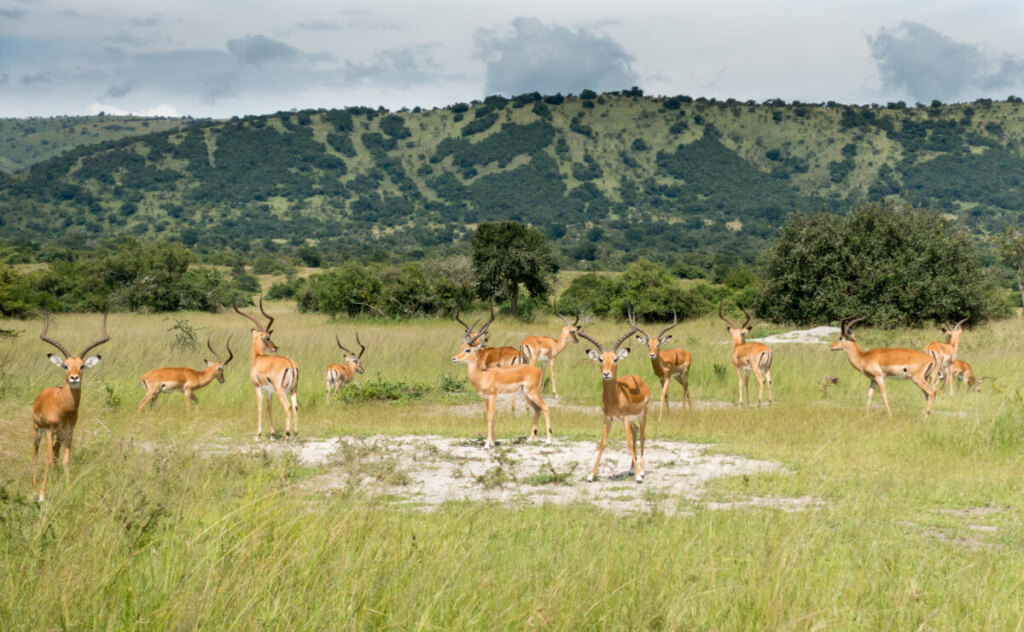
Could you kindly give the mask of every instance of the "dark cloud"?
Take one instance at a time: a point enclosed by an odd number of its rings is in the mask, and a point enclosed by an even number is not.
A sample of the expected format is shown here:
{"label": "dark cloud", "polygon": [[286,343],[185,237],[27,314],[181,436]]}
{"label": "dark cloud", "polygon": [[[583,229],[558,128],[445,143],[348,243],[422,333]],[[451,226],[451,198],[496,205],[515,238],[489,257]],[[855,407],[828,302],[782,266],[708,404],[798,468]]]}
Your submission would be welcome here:
{"label": "dark cloud", "polygon": [[106,92],[104,96],[111,98],[121,98],[126,96],[131,92],[134,87],[134,82],[129,81],[123,83],[112,85]]}
{"label": "dark cloud", "polygon": [[547,94],[579,92],[586,87],[600,91],[617,90],[630,87],[638,82],[638,75],[629,67],[633,58],[616,42],[609,37],[581,28],[573,30],[559,25],[546,25],[536,18],[518,18],[512,21],[513,33],[503,34],[488,30],[479,30],[476,37],[479,56],[486,64],[486,93],[510,95],[536,91]]}
{"label": "dark cloud", "polygon": [[313,20],[307,22],[299,23],[295,25],[299,30],[314,31],[335,31],[341,28],[338,23],[319,20]]}
{"label": "dark cloud", "polygon": [[145,27],[156,26],[160,24],[165,20],[159,14],[155,14],[148,17],[142,18],[130,18],[129,22],[132,26],[141,27]]}
{"label": "dark cloud", "polygon": [[25,17],[27,13],[24,9],[16,8],[12,8],[0,7],[0,18],[17,19],[21,19]]}
{"label": "dark cloud", "polygon": [[1008,57],[999,59],[987,54],[975,45],[958,42],[920,23],[903,22],[897,29],[881,29],[876,36],[867,38],[885,88],[904,91],[916,100],[924,102],[934,99],[949,101],[978,96],[977,91],[1015,89],[1024,84],[1024,62]]}
{"label": "dark cloud", "polygon": [[274,63],[289,63],[298,60],[301,56],[300,52],[291,46],[282,42],[270,39],[261,35],[252,36],[248,35],[240,39],[230,40],[227,45],[229,51],[243,65],[259,66]]}

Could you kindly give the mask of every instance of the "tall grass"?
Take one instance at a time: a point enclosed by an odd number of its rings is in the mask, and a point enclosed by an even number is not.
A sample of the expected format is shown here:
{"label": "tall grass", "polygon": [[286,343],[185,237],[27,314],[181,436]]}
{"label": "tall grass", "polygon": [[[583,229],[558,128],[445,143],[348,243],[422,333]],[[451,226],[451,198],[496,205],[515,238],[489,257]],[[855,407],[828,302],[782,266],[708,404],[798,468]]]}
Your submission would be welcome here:
{"label": "tall grass", "polygon": [[[711,485],[707,499],[729,500],[763,496],[814,497],[823,501],[817,508],[792,513],[757,507],[712,512],[702,503],[672,498],[685,513],[619,516],[585,505],[518,508],[471,502],[451,502],[430,513],[400,507],[366,492],[357,474],[344,489],[324,493],[309,482],[323,470],[259,450],[208,456],[205,446],[252,446],[256,406],[248,375],[248,321],[233,315],[183,314],[219,347],[231,333],[236,354],[225,383],[199,390],[200,408],[187,418],[181,394],[162,395],[155,411],[134,412],[143,392],[137,377],[154,366],[200,365],[204,353],[172,350],[171,322],[165,316],[112,314],[102,364],[87,372],[69,487],[57,468],[44,505],[30,501],[31,402],[41,388],[61,382],[61,373],[46,361],[38,322],[0,322],[0,328],[25,331],[10,347],[0,395],[0,615],[4,629],[44,628],[545,629],[1001,629],[1019,627],[1024,611],[1018,595],[1024,562],[1022,356],[1006,352],[1019,340],[1020,321],[1005,321],[965,332],[961,354],[981,375],[998,375],[997,390],[937,399],[931,419],[923,419],[923,397],[909,381],[888,388],[895,417],[887,418],[879,402],[865,415],[867,381],[825,345],[774,345],[775,404],[738,408],[727,335],[716,317],[681,323],[672,334],[695,356],[690,380],[696,410],[672,407],[660,424],[651,420],[648,433],[659,438],[708,442],[715,451],[778,460],[789,472],[722,479]],[[301,366],[299,425],[301,436],[432,433],[469,438],[483,436],[483,408],[474,394],[453,388],[466,369],[451,363],[462,329],[446,320],[398,324],[340,321],[294,313],[283,303],[266,306],[276,316],[274,341]],[[598,367],[584,356],[585,342],[567,347],[557,366],[562,405],[551,410],[557,436],[597,441],[600,430]],[[350,340],[357,329],[367,348],[360,384],[424,385],[417,396],[392,400],[352,396],[324,402],[322,368],[341,357],[332,336]],[[96,337],[97,315],[59,315],[49,333],[75,351]],[[561,322],[554,318],[526,325],[500,319],[491,326],[492,345],[517,344],[526,334],[556,334]],[[938,331],[860,332],[861,345],[923,347]],[[636,373],[656,386],[649,362],[636,343],[618,374]],[[498,412],[498,438],[522,436],[530,418]],[[621,323],[598,322],[587,331],[602,341],[624,333]],[[819,382],[825,372],[841,379],[823,395]],[[479,416],[450,413],[468,403],[481,408]],[[622,493],[644,494],[638,485]]]}

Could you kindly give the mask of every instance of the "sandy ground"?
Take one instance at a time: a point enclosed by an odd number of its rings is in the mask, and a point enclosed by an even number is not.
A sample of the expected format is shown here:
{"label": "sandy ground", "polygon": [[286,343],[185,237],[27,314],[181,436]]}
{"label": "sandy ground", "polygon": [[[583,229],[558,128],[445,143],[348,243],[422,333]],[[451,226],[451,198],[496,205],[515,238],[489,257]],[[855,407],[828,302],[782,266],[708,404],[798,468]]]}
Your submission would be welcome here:
{"label": "sandy ground", "polygon": [[596,442],[499,442],[495,449],[485,450],[480,442],[434,436],[416,435],[330,438],[268,443],[246,449],[281,454],[291,452],[302,464],[328,467],[328,471],[303,484],[313,491],[330,493],[357,485],[361,491],[383,495],[398,504],[429,510],[447,501],[469,500],[523,506],[554,504],[588,503],[621,514],[655,510],[668,514],[691,512],[699,508],[726,509],[756,506],[791,511],[820,506],[819,499],[744,497],[725,502],[708,502],[703,499],[707,482],[714,478],[786,471],[778,463],[707,453],[710,446],[670,441],[648,441],[646,453],[646,480],[638,485],[630,474],[630,459],[623,441],[610,441],[600,464],[598,481],[586,482],[596,456]]}
{"label": "sandy ground", "polygon": [[764,344],[785,344],[789,343],[806,344],[820,344],[831,340],[839,336],[840,330],[838,327],[825,326],[821,326],[806,330],[796,330],[780,334],[773,335],[758,339],[748,339],[748,342],[760,342]]}

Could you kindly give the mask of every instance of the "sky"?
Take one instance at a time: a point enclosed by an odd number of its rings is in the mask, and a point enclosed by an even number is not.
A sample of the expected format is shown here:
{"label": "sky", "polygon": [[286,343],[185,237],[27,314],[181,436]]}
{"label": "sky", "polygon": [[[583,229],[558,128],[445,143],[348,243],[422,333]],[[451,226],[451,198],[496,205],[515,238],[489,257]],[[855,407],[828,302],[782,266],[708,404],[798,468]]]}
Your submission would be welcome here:
{"label": "sky", "polygon": [[0,118],[113,113],[223,118],[296,109],[364,106],[389,108],[440,107],[496,94],[604,92],[639,87],[648,95],[849,103],[949,103],[1024,94],[1024,0],[777,0],[767,1],[569,0],[523,1],[381,0],[374,2],[295,0],[88,0],[0,0]]}

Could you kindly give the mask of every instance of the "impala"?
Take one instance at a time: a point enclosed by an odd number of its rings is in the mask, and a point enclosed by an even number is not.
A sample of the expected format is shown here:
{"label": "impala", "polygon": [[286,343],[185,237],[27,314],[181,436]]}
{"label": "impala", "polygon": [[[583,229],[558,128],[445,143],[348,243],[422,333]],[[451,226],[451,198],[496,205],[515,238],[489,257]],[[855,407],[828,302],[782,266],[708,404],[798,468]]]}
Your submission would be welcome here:
{"label": "impala", "polygon": [[752,318],[742,305],[739,306],[747,318],[740,328],[722,315],[722,304],[720,300],[718,311],[719,317],[728,325],[727,330],[732,336],[732,351],[731,360],[737,372],[739,389],[739,404],[743,404],[745,390],[747,404],[749,404],[749,374],[753,373],[759,384],[758,405],[761,404],[765,381],[768,385],[768,402],[772,402],[772,382],[770,373],[772,358],[771,349],[765,345],[757,342],[745,343],[745,337],[751,330],[748,326]]}
{"label": "impala", "polygon": [[642,344],[647,345],[649,357],[655,374],[661,382],[661,392],[659,412],[659,422],[664,409],[668,407],[668,393],[670,381],[673,376],[684,387],[684,406],[692,407],[689,394],[688,377],[692,357],[689,352],[681,348],[661,350],[661,346],[671,341],[672,335],[664,335],[677,325],[677,313],[673,310],[673,324],[659,332],[657,337],[651,338],[643,329],[638,329],[636,339]]}
{"label": "impala", "polygon": [[[548,366],[552,385],[553,397],[558,397],[555,381],[555,359],[564,350],[570,339],[575,343],[580,342],[576,334],[584,328],[586,320],[584,314],[577,315],[575,320],[572,324],[563,316],[556,312],[557,316],[565,323],[558,338],[539,336],[530,336],[524,339],[518,349],[532,367],[538,361]],[[583,325],[579,322],[583,317]]]}
{"label": "impala", "polygon": [[[273,318],[264,311],[261,294],[259,305],[260,311],[268,320],[266,328],[254,317],[243,312],[233,303],[234,310],[240,315],[252,321],[257,327],[251,330],[252,340],[252,364],[250,374],[257,401],[257,414],[258,424],[256,440],[260,440],[262,433],[263,400],[261,392],[266,392],[268,422],[271,438],[275,436],[272,421],[272,410],[270,399],[272,393],[276,394],[285,412],[286,439],[291,436],[291,419],[295,416],[295,431],[297,435],[297,387],[299,375],[297,364],[287,357],[267,355],[267,352],[276,352],[278,349],[271,339]],[[290,394],[290,407],[288,399]]]}
{"label": "impala", "polygon": [[862,351],[855,341],[852,326],[870,317],[870,315],[852,320],[848,317],[840,321],[841,331],[840,337],[829,346],[832,351],[842,350],[846,352],[850,364],[870,380],[867,402],[867,411],[870,411],[871,402],[876,384],[881,395],[888,415],[892,417],[883,380],[888,377],[895,379],[910,379],[921,389],[926,398],[925,418],[929,416],[931,406],[935,396],[935,391],[928,383],[927,378],[936,367],[937,361],[931,354],[915,350],[900,348],[878,348],[868,351]]}
{"label": "impala", "polygon": [[523,393],[529,405],[535,412],[532,428],[528,436],[528,441],[537,437],[539,414],[544,413],[547,434],[546,443],[552,442],[552,434],[549,410],[540,393],[542,370],[534,366],[520,364],[513,366],[486,369],[482,367],[478,356],[482,348],[485,335],[488,327],[493,320],[493,312],[491,319],[475,334],[470,327],[463,337],[459,352],[451,358],[454,363],[463,363],[467,365],[469,380],[478,395],[486,400],[487,430],[486,448],[492,448],[495,444],[494,414],[498,395],[503,395]]}
{"label": "impala", "polygon": [[[631,375],[620,378],[616,377],[617,362],[627,357],[630,351],[628,347],[619,350],[619,346],[632,334],[637,331],[634,315],[630,311],[629,320],[632,328],[624,335],[607,351],[598,341],[582,332],[578,332],[580,336],[591,342],[596,348],[586,350],[587,357],[601,364],[602,386],[602,396],[601,405],[604,416],[604,427],[594,467],[588,480],[592,481],[596,479],[602,454],[606,444],[613,418],[619,417],[623,419],[627,446],[630,454],[632,466],[631,473],[635,473],[637,483],[642,483],[645,476],[645,433],[650,395],[650,390],[639,376]],[[637,434],[640,438],[640,455],[638,460],[636,450]],[[633,423],[629,417],[640,415],[639,426]]]}
{"label": "impala", "polygon": [[960,338],[963,331],[962,326],[969,318],[964,318],[953,327],[942,326],[941,330],[948,337],[946,343],[934,342],[927,344],[924,351],[934,356],[938,363],[938,370],[934,373],[931,384],[933,388],[937,387],[941,373],[944,377],[949,394],[953,395],[953,373],[950,369],[957,360]]}
{"label": "impala", "polygon": [[[521,354],[520,350],[510,346],[488,348],[483,346],[486,342],[486,335],[479,341],[480,347],[476,355],[478,366],[482,369],[487,369],[519,365],[527,363],[525,357]],[[475,326],[479,319],[472,325],[468,325],[459,319],[459,312],[458,307],[454,318],[465,328],[464,338],[471,335]],[[495,317],[492,304],[489,324]]]}
{"label": "impala", "polygon": [[206,386],[215,379],[220,383],[224,383],[224,368],[233,358],[229,337],[226,345],[229,356],[226,361],[214,350],[208,337],[207,345],[216,359],[216,363],[205,359],[206,368],[200,371],[185,367],[158,368],[147,372],[141,377],[141,384],[147,392],[136,408],[139,412],[148,402],[153,408],[160,393],[180,391],[184,393],[186,409],[186,413],[190,413],[190,401],[194,401],[198,407],[198,400],[195,395],[195,391]]}
{"label": "impala", "polygon": [[32,416],[36,434],[34,441],[32,461],[33,475],[33,493],[36,488],[37,459],[40,442],[45,432],[46,438],[46,461],[38,498],[40,502],[45,501],[45,489],[54,454],[59,458],[62,445],[64,450],[63,459],[66,483],[70,484],[70,455],[75,427],[77,423],[81,392],[82,369],[96,366],[102,358],[98,355],[85,357],[90,350],[110,340],[106,330],[107,313],[104,314],[101,326],[102,337],[84,348],[77,356],[72,356],[63,345],[47,336],[49,321],[48,312],[44,312],[44,327],[39,339],[59,349],[63,357],[47,353],[48,361],[65,370],[65,381],[63,387],[49,387],[42,390],[35,399],[32,410]]}
{"label": "impala", "polygon": [[958,379],[964,383],[965,387],[965,392],[980,391],[981,384],[987,379],[992,379],[989,377],[984,377],[978,378],[974,373],[970,365],[964,361],[957,359],[952,366],[952,377],[954,381]]}
{"label": "impala", "polygon": [[340,364],[336,363],[328,366],[325,372],[326,393],[327,401],[329,401],[333,390],[336,395],[341,386],[350,383],[356,373],[364,374],[364,369],[361,363],[361,358],[366,348],[360,341],[357,332],[356,340],[361,349],[358,355],[341,345],[340,341],[336,334],[336,342],[338,347],[349,355],[344,358],[345,362]]}

